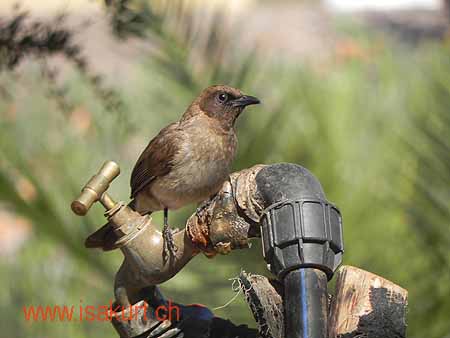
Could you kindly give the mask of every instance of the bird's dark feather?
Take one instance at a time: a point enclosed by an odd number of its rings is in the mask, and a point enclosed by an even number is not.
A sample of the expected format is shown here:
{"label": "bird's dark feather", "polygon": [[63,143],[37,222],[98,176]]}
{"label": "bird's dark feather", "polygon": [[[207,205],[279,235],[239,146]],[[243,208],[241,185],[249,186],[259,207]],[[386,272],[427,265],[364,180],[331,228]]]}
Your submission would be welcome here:
{"label": "bird's dark feather", "polygon": [[131,198],[133,198],[142,190],[148,186],[155,178],[163,176],[169,173],[173,165],[173,159],[178,150],[177,144],[180,137],[179,128],[179,122],[175,122],[162,129],[156,137],[152,139],[139,158],[132,172],[130,184],[131,188]]}

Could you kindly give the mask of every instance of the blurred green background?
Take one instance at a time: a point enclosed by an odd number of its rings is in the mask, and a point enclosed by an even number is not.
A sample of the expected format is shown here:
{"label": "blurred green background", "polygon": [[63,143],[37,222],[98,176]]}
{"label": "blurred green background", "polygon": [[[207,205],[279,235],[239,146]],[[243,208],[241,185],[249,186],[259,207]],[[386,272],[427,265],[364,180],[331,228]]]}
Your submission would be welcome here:
{"label": "blurred green background", "polygon": [[[293,162],[305,166],[319,178],[329,199],[339,206],[344,216],[345,264],[357,266],[394,281],[409,291],[408,337],[449,338],[450,332],[450,49],[448,37],[448,8],[356,13],[337,12],[316,1],[179,1],[110,0],[103,2],[72,1],[57,7],[54,13],[37,1],[26,16],[26,5],[12,10],[12,2],[1,8],[0,33],[0,337],[57,337],[116,336],[110,324],[97,322],[25,322],[22,306],[53,305],[106,304],[112,297],[113,276],[122,259],[121,252],[87,251],[83,246],[84,238],[103,223],[102,208],[97,205],[86,218],[76,217],[69,209],[70,202],[86,181],[105,160],[113,159],[121,165],[122,173],[109,190],[118,198],[128,199],[130,171],[142,149],[163,126],[177,119],[202,88],[217,83],[230,84],[262,99],[263,104],[248,111],[238,121],[239,152],[233,168],[239,170],[258,163]],[[230,280],[242,270],[268,275],[257,239],[252,248],[209,260],[200,255],[172,280],[161,286],[166,296],[180,302],[204,304],[211,308],[222,306],[234,296]],[[256,326],[242,296],[226,307],[215,311],[217,316]],[[194,206],[170,214],[170,224],[181,227]],[[161,214],[154,219],[161,224]]]}

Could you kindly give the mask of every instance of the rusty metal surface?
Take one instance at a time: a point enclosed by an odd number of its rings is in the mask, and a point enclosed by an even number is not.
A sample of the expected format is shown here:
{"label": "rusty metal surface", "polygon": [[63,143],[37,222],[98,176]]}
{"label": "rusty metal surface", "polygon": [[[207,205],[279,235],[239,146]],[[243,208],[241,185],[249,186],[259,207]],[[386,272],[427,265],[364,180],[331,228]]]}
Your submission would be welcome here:
{"label": "rusty metal surface", "polygon": [[256,165],[254,167],[230,174],[230,179],[224,183],[221,189],[216,196],[206,203],[206,206],[190,217],[186,225],[186,231],[195,245],[208,257],[212,257],[216,254],[227,254],[235,249],[248,248],[249,244],[248,239],[259,234],[259,229],[255,229],[255,225],[259,220],[260,215],[263,209],[258,194],[255,180],[255,176],[265,165]]}
{"label": "rusty metal surface", "polygon": [[231,174],[230,179],[232,183],[234,195],[238,206],[245,214],[248,217],[255,222],[259,222],[260,215],[264,209],[261,196],[258,192],[257,186],[255,178],[259,171],[267,165],[255,165],[253,167]]}

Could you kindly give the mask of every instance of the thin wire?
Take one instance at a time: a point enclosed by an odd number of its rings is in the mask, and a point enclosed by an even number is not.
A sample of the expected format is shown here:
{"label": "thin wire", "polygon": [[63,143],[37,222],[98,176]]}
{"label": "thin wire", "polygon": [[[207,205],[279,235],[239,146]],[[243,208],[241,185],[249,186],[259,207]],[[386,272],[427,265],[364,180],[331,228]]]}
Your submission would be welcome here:
{"label": "thin wire", "polygon": [[[229,305],[235,301],[235,300],[240,294],[242,290],[240,286],[241,286],[240,282],[238,277],[237,277],[229,279],[229,280],[233,280],[232,286],[232,290],[237,293],[227,302],[227,303],[221,306],[212,309],[214,311],[228,307]],[[237,287],[236,285],[237,282]]]}

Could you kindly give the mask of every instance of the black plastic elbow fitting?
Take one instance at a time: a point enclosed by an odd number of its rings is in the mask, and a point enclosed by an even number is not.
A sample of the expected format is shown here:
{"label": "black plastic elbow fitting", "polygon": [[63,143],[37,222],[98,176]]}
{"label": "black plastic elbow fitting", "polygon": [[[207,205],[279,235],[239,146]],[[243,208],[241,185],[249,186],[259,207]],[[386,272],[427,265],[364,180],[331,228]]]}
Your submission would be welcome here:
{"label": "black plastic elbow fitting", "polygon": [[260,221],[264,257],[271,272],[275,274],[284,284],[284,300],[283,298],[286,337],[319,338],[327,338],[327,280],[331,279],[334,272],[341,263],[343,251],[342,220],[339,209],[328,201],[318,180],[306,169],[298,165],[286,163],[265,166],[256,176],[257,189],[265,208]]}

